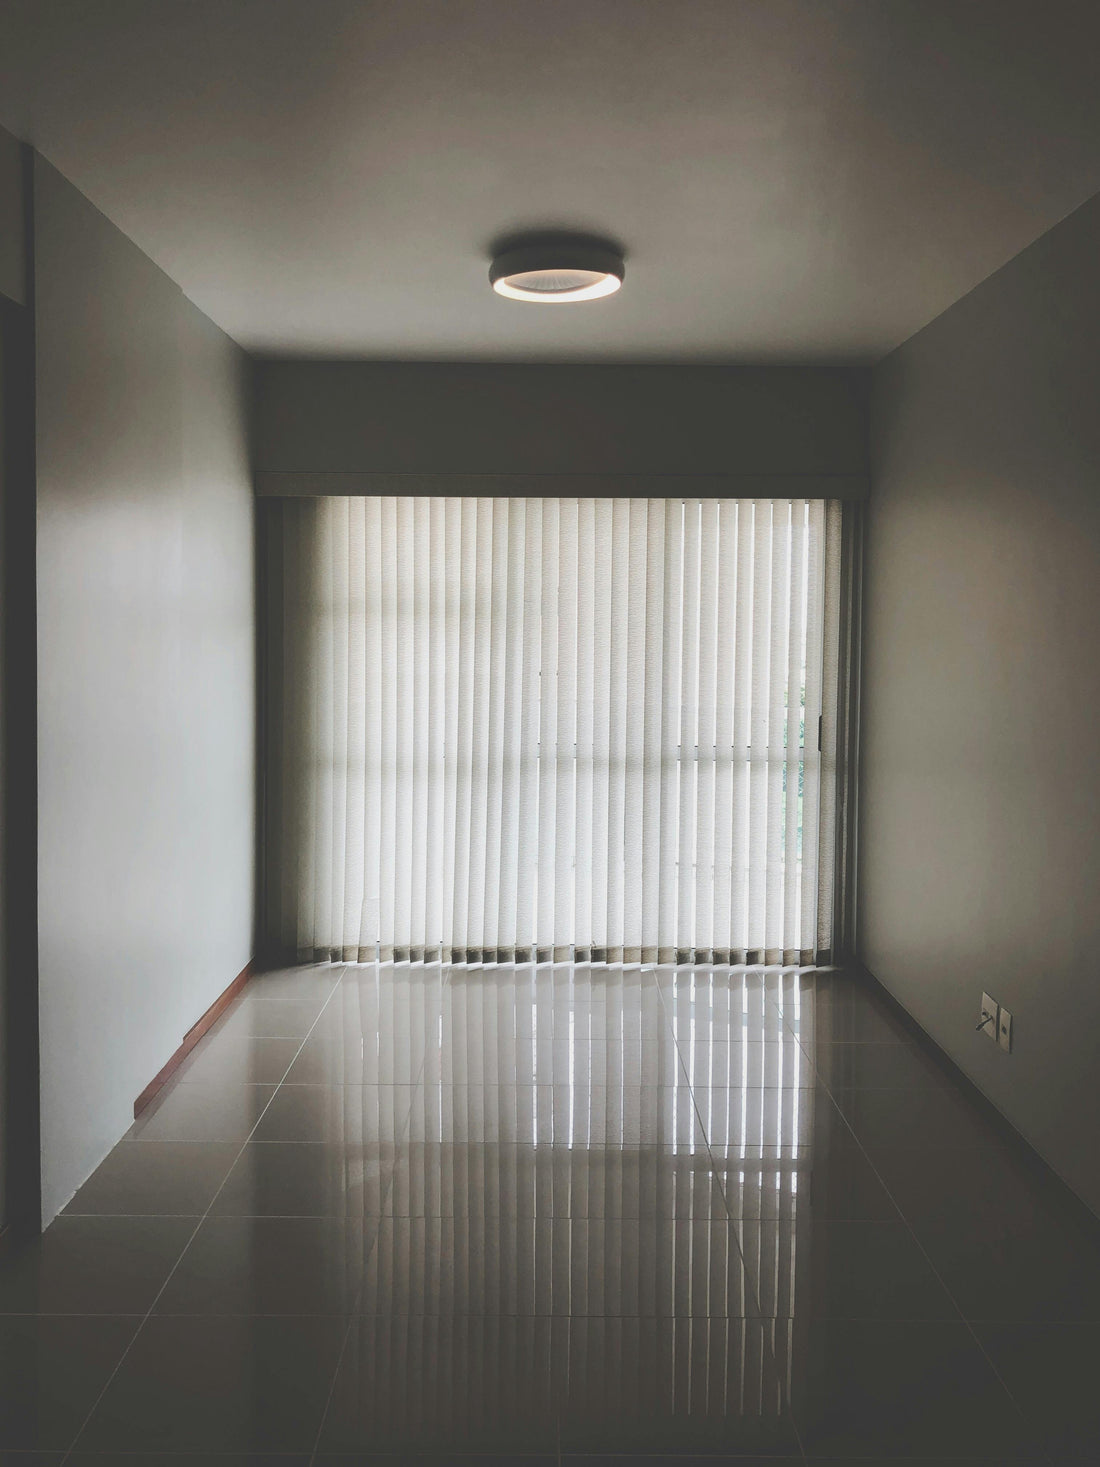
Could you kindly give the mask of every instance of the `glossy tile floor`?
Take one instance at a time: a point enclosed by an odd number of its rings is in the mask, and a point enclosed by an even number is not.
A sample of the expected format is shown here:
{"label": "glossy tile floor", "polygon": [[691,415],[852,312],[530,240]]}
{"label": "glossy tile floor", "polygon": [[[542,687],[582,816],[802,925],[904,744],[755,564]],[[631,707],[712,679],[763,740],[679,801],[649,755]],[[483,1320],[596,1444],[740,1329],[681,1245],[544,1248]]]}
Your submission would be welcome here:
{"label": "glossy tile floor", "polygon": [[397,966],[307,968],[258,977],[41,1239],[0,1266],[0,1461],[174,1463],[507,1460],[717,1458],[1082,1463],[1100,1461],[1100,1253],[1095,1232],[855,976],[831,971]]}

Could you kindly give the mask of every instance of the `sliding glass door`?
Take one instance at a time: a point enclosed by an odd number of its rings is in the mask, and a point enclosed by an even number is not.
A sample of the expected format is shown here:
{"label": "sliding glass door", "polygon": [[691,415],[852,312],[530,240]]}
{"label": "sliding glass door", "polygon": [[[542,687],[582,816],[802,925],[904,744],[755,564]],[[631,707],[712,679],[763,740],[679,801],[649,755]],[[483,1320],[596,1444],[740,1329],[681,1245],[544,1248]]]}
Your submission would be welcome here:
{"label": "sliding glass door", "polygon": [[265,921],[271,945],[304,958],[678,962],[812,962],[828,955],[833,941],[842,507],[825,500],[450,499],[421,497],[268,501],[263,507],[266,641]]}

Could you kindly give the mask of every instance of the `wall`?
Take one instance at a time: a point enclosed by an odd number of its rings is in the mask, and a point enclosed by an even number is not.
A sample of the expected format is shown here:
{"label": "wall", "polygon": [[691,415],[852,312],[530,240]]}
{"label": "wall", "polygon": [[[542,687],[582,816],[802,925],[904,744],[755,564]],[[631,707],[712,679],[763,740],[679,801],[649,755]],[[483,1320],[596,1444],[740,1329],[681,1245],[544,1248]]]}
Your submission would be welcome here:
{"label": "wall", "polygon": [[[1100,196],[1083,207],[886,359],[874,372],[872,485],[867,532],[862,724],[860,945],[864,962],[1093,1209],[1100,1212],[1100,1075],[1096,1063],[1100,1002],[1096,957],[1100,947],[1100,655],[1100,269]],[[974,1032],[983,988],[1015,1014],[1015,1052],[1009,1057]]]}
{"label": "wall", "polygon": [[0,296],[21,305],[26,303],[26,229],[24,188],[25,146],[0,127]]}
{"label": "wall", "polygon": [[866,372],[856,368],[783,368],[433,364],[267,360],[256,363],[255,485],[263,493],[478,493],[523,494],[816,494],[860,498],[866,487]]}
{"label": "wall", "polygon": [[[6,513],[8,501],[11,377],[10,321],[11,303],[23,300],[23,202],[21,149],[15,139],[0,128],[0,240],[0,336],[0,567],[6,567]],[[8,700],[5,649],[7,576],[0,585],[0,1231],[8,1220],[9,1090],[9,1016],[7,942],[8,925],[6,784]]]}
{"label": "wall", "polygon": [[39,815],[39,930],[43,1219],[48,1221],[127,1128],[135,1098],[177,1047],[183,1035],[251,957],[254,821],[254,647],[252,507],[247,445],[246,362],[241,352],[184,299],[177,287],[48,164],[34,160],[37,435]]}
{"label": "wall", "polygon": [[37,1004],[34,907],[34,777],[34,674],[32,398],[28,390],[32,358],[27,262],[27,150],[0,128],[0,1226],[26,1227],[38,1214]]}
{"label": "wall", "polygon": [[6,649],[8,624],[7,529],[9,494],[9,439],[11,432],[11,329],[8,300],[0,301],[0,576],[0,752],[0,1231],[8,1224],[10,1128],[10,1086],[9,1037],[11,1025],[9,988],[8,933],[9,929],[7,780],[10,706]]}

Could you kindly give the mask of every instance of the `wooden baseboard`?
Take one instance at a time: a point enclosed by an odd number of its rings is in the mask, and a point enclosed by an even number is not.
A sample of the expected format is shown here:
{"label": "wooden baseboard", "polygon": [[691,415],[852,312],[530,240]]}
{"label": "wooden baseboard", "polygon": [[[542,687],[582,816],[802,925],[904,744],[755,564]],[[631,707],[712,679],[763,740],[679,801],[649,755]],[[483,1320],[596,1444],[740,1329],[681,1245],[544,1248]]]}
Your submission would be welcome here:
{"label": "wooden baseboard", "polygon": [[237,976],[218,997],[186,1034],[180,1046],[134,1102],[134,1114],[135,1120],[163,1087],[190,1052],[244,988],[255,970],[254,963],[251,959]]}

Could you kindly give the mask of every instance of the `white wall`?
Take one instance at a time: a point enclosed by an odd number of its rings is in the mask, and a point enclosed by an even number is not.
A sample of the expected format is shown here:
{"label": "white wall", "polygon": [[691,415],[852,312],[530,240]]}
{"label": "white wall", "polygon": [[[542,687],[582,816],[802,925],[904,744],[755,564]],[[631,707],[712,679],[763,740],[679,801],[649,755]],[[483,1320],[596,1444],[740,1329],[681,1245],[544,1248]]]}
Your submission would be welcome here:
{"label": "white wall", "polygon": [[37,351],[39,902],[43,1220],[51,1218],[130,1124],[134,1100],[176,1048],[187,1030],[248,961],[252,942],[254,819],[254,660],[253,517],[247,446],[247,381],[244,355],[184,298],[178,288],[48,164],[34,160]]}
{"label": "white wall", "polygon": [[[1100,754],[1100,196],[1083,207],[886,359],[874,372],[872,479],[866,551],[860,858],[860,945],[867,966],[1087,1202],[1100,1213]],[[1015,1053],[1008,1057],[974,1032],[983,988],[1015,1014]]]}

